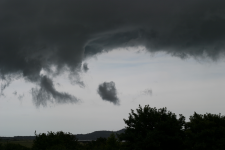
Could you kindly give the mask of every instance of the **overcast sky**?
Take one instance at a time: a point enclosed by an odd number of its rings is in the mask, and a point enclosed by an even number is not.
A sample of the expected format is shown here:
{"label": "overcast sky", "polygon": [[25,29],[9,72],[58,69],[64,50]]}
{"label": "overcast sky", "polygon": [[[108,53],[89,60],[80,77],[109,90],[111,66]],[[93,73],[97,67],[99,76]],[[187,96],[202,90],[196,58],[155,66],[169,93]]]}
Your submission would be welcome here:
{"label": "overcast sky", "polygon": [[149,1],[125,0],[116,1],[112,0],[88,0],[84,1],[76,0],[40,0],[36,1],[24,0],[0,0],[0,79],[1,84],[0,95],[0,136],[33,135],[35,130],[39,133],[50,131],[61,131],[70,132],[75,134],[88,133],[98,130],[107,130],[114,131],[122,129],[125,125],[123,119],[128,117],[131,109],[136,109],[140,103],[141,106],[147,105],[158,108],[166,107],[172,112],[185,115],[186,119],[195,112],[200,113],[218,113],[225,115],[223,107],[225,103],[225,11],[225,1],[219,0],[173,0]]}

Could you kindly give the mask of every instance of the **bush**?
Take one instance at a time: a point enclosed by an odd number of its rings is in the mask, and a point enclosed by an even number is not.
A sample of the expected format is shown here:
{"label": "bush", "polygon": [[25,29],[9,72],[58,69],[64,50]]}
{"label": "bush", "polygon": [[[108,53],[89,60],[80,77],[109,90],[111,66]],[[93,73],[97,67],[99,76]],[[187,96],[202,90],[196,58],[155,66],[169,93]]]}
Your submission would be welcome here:
{"label": "bush", "polygon": [[105,150],[106,146],[106,143],[107,139],[105,138],[99,137],[101,138],[97,138],[96,141],[92,141],[89,143],[87,143],[82,146],[84,148],[82,149],[89,150]]}
{"label": "bush", "polygon": [[55,133],[53,132],[48,132],[46,135],[45,133],[39,134],[34,134],[36,135],[36,139],[34,140],[33,147],[34,150],[47,150],[60,149],[65,150],[78,149],[79,145],[79,144],[75,136],[76,135],[74,135],[70,133],[65,133],[61,131]]}
{"label": "bush", "polygon": [[114,133],[113,133],[107,138],[106,145],[106,149],[109,150],[118,150],[120,146],[120,143],[116,137]]}
{"label": "bush", "polygon": [[8,143],[7,144],[1,145],[0,146],[0,150],[29,150],[31,149],[18,144]]}
{"label": "bush", "polygon": [[92,142],[86,144],[82,146],[83,150],[119,150],[120,146],[120,143],[116,137],[114,133],[112,133],[106,140],[106,138],[102,138],[102,137],[96,139],[98,140],[94,141],[90,141]]}

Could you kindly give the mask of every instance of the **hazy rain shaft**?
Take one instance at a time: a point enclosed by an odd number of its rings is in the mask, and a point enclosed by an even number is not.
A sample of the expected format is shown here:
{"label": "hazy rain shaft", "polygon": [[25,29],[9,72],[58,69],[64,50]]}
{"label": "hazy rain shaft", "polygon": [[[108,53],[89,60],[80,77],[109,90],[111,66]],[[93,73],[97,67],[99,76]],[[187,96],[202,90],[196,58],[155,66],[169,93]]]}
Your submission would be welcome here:
{"label": "hazy rain shaft", "polygon": [[[55,76],[59,75],[65,71],[70,71],[69,79],[74,83],[84,87],[84,83],[80,79],[79,73],[83,70],[83,72],[87,72],[88,68],[87,64],[81,65],[86,58],[117,48],[143,46],[150,52],[154,52],[163,51],[171,55],[182,58],[191,57],[208,58],[215,60],[220,58],[224,59],[225,53],[225,1],[219,0],[196,0],[192,1],[188,0],[162,0],[158,1],[152,0],[145,1],[129,0],[122,0],[118,1],[112,0],[87,0],[83,1],[77,0],[54,0],[56,1],[44,0],[33,1],[27,0],[0,0],[0,66],[1,88],[1,95],[3,91],[18,76],[40,87],[33,93],[34,101],[37,105],[46,105],[49,100],[58,103],[77,102],[77,97],[56,91],[52,83]],[[39,75],[42,69],[47,73],[48,77]],[[42,95],[39,99],[36,95]],[[56,69],[52,70],[53,65]]]}

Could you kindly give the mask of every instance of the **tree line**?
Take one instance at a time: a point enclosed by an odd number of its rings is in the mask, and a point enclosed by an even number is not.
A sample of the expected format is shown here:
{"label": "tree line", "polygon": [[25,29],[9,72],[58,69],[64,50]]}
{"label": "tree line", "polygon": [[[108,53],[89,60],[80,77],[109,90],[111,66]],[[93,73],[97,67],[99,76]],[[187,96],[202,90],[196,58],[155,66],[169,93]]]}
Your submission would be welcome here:
{"label": "tree line", "polygon": [[[158,109],[149,107],[149,104],[142,107],[139,105],[135,112],[133,109],[129,114],[128,119],[123,119],[126,125],[124,133],[118,134],[113,133],[107,138],[97,138],[97,140],[86,143],[80,143],[77,138],[73,134],[60,131],[55,133],[53,132],[35,134],[36,138],[33,142],[32,150],[165,150],[169,149],[178,150],[225,150],[225,117],[220,114],[210,114],[212,113],[201,114],[195,113],[190,117],[188,122],[185,121],[185,117],[181,114],[178,116],[170,111],[168,111],[166,107]],[[0,144],[0,150],[9,150],[13,149],[24,150],[30,149],[19,145],[14,145],[9,143],[4,145]]]}

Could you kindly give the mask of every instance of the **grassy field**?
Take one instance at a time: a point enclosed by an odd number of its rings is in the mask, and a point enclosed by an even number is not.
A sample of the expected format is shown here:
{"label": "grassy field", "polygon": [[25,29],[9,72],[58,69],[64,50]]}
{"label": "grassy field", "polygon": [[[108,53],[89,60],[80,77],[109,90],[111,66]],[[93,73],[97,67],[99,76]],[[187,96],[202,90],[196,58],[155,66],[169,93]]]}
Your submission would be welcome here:
{"label": "grassy field", "polygon": [[[8,141],[8,143],[19,144],[26,147],[31,148],[33,143],[33,140],[28,140],[24,141]],[[1,141],[0,143],[4,144],[5,143],[7,142]]]}

